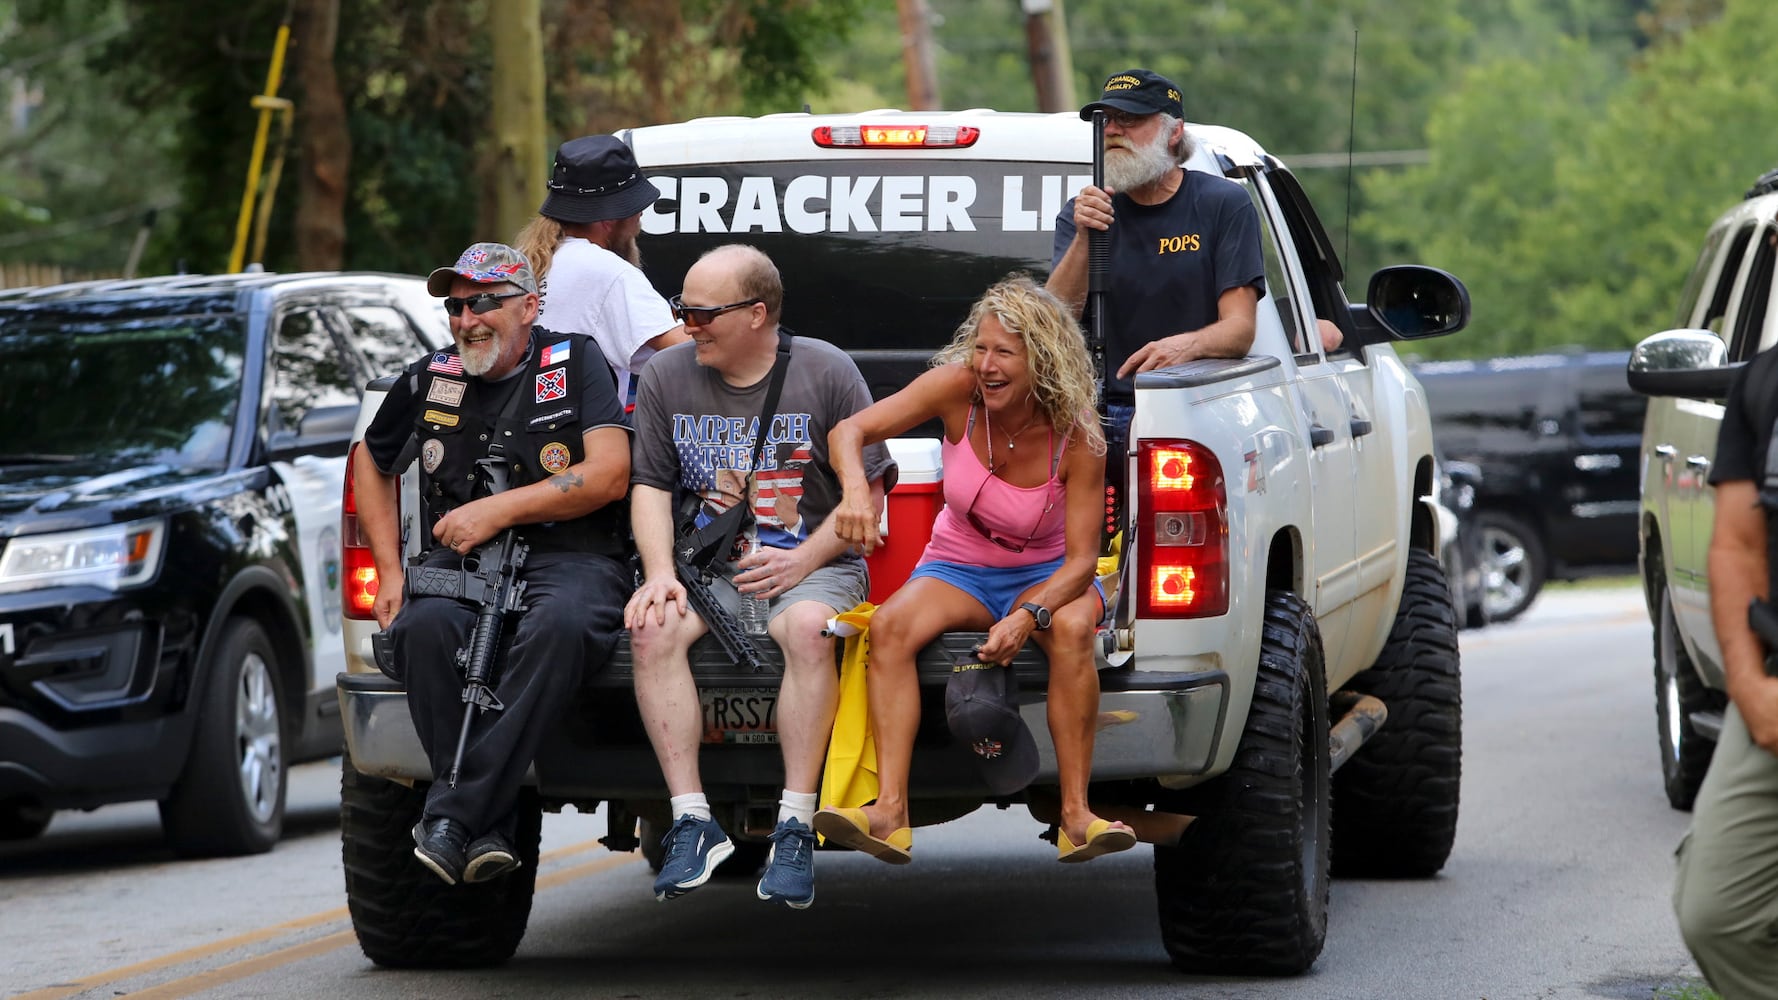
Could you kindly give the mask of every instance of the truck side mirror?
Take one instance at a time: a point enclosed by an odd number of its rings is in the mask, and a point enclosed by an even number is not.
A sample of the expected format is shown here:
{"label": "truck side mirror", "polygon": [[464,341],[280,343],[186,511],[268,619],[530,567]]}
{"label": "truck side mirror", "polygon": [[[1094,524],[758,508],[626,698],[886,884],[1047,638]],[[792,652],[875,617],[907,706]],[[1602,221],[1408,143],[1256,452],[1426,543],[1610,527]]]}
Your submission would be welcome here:
{"label": "truck side mirror", "polygon": [[1455,333],[1466,326],[1470,318],[1471,306],[1468,290],[1458,278],[1440,269],[1421,265],[1397,265],[1379,269],[1370,279],[1366,305],[1373,317],[1398,340],[1424,339]]}
{"label": "truck side mirror", "polygon": [[1726,397],[1735,373],[1744,363],[1727,363],[1727,345],[1713,331],[1697,329],[1674,329],[1651,335],[1635,345],[1627,365],[1626,377],[1630,388],[1641,394],[1654,397],[1682,397],[1702,399],[1720,399]]}

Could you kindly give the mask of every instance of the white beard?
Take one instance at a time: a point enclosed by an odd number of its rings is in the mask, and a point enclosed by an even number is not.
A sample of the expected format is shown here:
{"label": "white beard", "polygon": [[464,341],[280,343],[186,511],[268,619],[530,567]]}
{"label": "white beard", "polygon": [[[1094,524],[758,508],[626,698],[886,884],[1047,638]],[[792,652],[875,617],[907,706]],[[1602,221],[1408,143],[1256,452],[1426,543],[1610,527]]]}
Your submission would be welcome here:
{"label": "white beard", "polygon": [[492,369],[499,358],[500,349],[499,338],[495,337],[479,344],[471,345],[458,341],[459,351],[465,374],[472,376],[479,377]]}
{"label": "white beard", "polygon": [[1125,192],[1142,187],[1160,178],[1179,164],[1169,149],[1167,130],[1160,129],[1153,140],[1145,146],[1108,148],[1105,152],[1104,172],[1107,186],[1116,191]]}

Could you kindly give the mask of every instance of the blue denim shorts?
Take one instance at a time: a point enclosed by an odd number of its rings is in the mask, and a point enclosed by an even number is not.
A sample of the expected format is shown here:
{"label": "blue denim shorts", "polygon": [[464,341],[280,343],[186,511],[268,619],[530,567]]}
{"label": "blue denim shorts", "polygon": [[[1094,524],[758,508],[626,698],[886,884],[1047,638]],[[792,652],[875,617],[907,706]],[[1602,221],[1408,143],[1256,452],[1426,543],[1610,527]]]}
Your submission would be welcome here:
{"label": "blue denim shorts", "polygon": [[[909,580],[925,577],[934,578],[965,592],[978,601],[996,621],[1007,616],[1016,606],[1019,595],[1050,577],[1064,562],[1063,556],[1052,560],[1027,566],[1011,567],[983,567],[943,561],[932,561],[919,564],[910,575]],[[1106,595],[1098,581],[1094,580],[1093,585],[1099,595],[1102,612],[1106,606]]]}

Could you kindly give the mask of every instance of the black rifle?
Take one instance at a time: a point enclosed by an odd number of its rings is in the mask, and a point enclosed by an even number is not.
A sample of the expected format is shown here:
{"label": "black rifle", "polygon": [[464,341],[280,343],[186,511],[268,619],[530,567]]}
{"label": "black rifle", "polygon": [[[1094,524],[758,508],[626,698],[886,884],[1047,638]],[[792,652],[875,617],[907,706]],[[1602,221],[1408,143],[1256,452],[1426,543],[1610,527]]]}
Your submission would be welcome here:
{"label": "black rifle", "polygon": [[733,663],[747,666],[755,672],[762,672],[765,666],[757,647],[738,621],[718,600],[708,586],[709,574],[690,564],[676,561],[675,565],[678,577],[686,592],[688,601]]}
{"label": "black rifle", "polygon": [[[690,495],[676,530],[674,561],[676,574],[686,592],[688,601],[733,664],[747,666],[755,672],[764,671],[764,664],[753,641],[734,616],[721,603],[709,589],[711,575],[706,563],[729,556],[725,546],[732,545],[736,533],[731,522],[738,522],[739,518],[726,519],[702,536],[695,527],[696,495]],[[718,541],[711,543],[708,534],[713,534]],[[700,565],[700,549],[706,564]],[[723,523],[730,527],[726,532],[722,530]]]}
{"label": "black rifle", "polygon": [[[479,610],[468,644],[457,651],[455,661],[466,677],[461,698],[466,706],[454,758],[446,781],[455,788],[473,721],[479,711],[504,711],[504,707],[495,694],[497,656],[507,617],[526,610],[521,600],[527,584],[516,577],[528,554],[528,547],[511,527],[464,559],[462,568],[416,566],[406,577],[409,594],[451,597],[478,605]],[[508,489],[508,466],[497,445],[489,455],[476,463],[486,474],[491,496]]]}
{"label": "black rifle", "polygon": [[[1106,354],[1105,311],[1105,284],[1109,266],[1109,232],[1092,228],[1088,233],[1088,280],[1087,307],[1090,318],[1088,341],[1096,381],[1099,388],[1098,411],[1102,425],[1109,433],[1110,425],[1107,416],[1107,395],[1109,388]],[[1111,541],[1122,528],[1122,517],[1127,461],[1124,453],[1106,455],[1106,480],[1103,498],[1101,553],[1109,552]],[[1104,133],[1106,113],[1102,107],[1092,112],[1092,185],[1104,190]]]}
{"label": "black rifle", "polygon": [[1760,640],[1765,649],[1764,667],[1768,675],[1778,677],[1778,647],[1778,607],[1767,601],[1759,598],[1755,598],[1749,603],[1748,616],[1749,626]]}

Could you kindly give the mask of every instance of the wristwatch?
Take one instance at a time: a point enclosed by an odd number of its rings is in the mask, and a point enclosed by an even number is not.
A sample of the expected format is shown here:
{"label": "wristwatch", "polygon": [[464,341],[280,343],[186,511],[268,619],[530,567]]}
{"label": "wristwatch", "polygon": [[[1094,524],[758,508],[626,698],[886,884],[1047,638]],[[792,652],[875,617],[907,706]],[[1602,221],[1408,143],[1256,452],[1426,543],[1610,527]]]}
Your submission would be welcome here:
{"label": "wristwatch", "polygon": [[1051,627],[1052,619],[1052,614],[1050,610],[1033,602],[1026,602],[1019,605],[1019,608],[1028,611],[1034,619],[1036,630],[1045,631]]}

